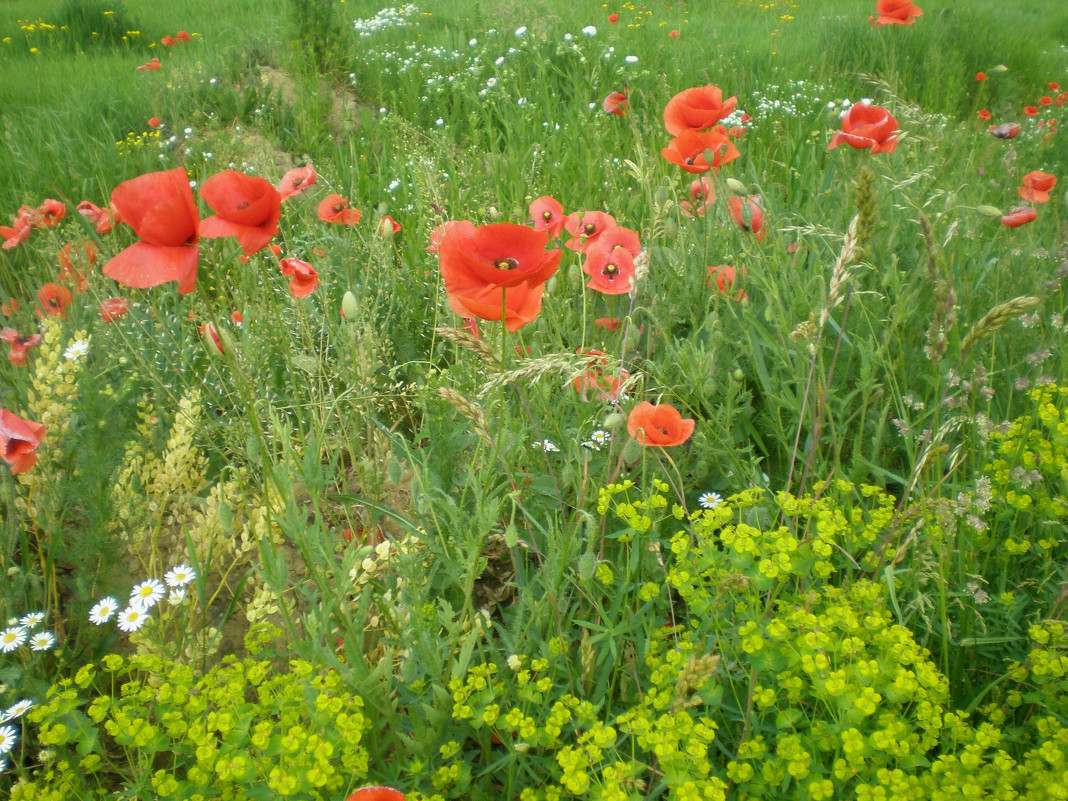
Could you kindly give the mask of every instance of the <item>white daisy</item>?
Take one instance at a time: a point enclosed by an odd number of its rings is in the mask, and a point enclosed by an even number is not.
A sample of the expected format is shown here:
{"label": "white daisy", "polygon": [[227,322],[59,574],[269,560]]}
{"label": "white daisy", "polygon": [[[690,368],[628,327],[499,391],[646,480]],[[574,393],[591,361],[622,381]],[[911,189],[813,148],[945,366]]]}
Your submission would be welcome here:
{"label": "white daisy", "polygon": [[91,609],[89,615],[89,621],[97,625],[107,624],[118,609],[118,601],[112,597],[106,597],[95,604]]}
{"label": "white daisy", "polygon": [[545,452],[559,452],[559,447],[547,439],[534,442],[531,446],[536,449],[539,448]]}
{"label": "white daisy", "polygon": [[32,635],[29,640],[29,645],[32,651],[47,651],[53,648],[56,643],[56,638],[51,632],[45,631],[41,631]]}
{"label": "white daisy", "polygon": [[597,429],[591,435],[591,440],[600,445],[606,444],[612,435],[608,431]]}
{"label": "white daisy", "polygon": [[118,616],[117,622],[120,629],[127,632],[133,632],[139,630],[148,620],[149,612],[145,609],[139,606],[134,605],[129,607],[121,612]]}
{"label": "white daisy", "polygon": [[698,496],[698,502],[701,507],[705,509],[714,509],[723,502],[723,498],[718,493],[709,491]]}
{"label": "white daisy", "polygon": [[2,726],[0,729],[0,754],[8,754],[14,747],[18,738],[18,732],[14,726]]}
{"label": "white daisy", "polygon": [[19,624],[24,627],[31,629],[44,622],[45,618],[45,612],[33,612],[24,616],[19,620]]}
{"label": "white daisy", "polygon": [[148,579],[136,585],[131,592],[130,599],[130,605],[140,605],[143,609],[148,610],[164,597],[165,593],[165,589],[162,583],[156,579]]}
{"label": "white daisy", "polygon": [[180,586],[171,590],[167,598],[168,604],[175,606],[179,605],[186,598],[186,590]]}
{"label": "white daisy", "polygon": [[21,627],[15,626],[0,631],[0,652],[7,653],[13,651],[26,642],[27,637],[27,633],[25,629]]}
{"label": "white daisy", "polygon": [[590,25],[585,27],[581,31],[582,34],[588,37],[594,37],[597,33],[597,27]]}
{"label": "white daisy", "polygon": [[180,565],[173,568],[165,574],[164,580],[169,587],[183,587],[195,580],[196,574],[192,567],[185,565]]}
{"label": "white daisy", "polygon": [[4,723],[22,716],[26,712],[34,706],[34,702],[28,699],[23,699],[7,709],[0,716],[0,723]]}
{"label": "white daisy", "polygon": [[64,357],[68,360],[75,361],[86,355],[89,349],[89,343],[83,340],[75,340],[64,352]]}

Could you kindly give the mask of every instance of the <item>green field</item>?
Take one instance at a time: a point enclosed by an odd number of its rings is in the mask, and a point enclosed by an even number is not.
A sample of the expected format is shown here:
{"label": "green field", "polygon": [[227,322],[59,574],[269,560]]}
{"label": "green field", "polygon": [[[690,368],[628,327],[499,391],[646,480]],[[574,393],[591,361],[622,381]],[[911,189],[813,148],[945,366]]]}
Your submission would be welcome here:
{"label": "green field", "polygon": [[[0,313],[0,536],[0,793],[15,799],[344,799],[361,786],[387,785],[420,799],[835,801],[1068,798],[1068,297],[1068,10],[1059,1],[723,0],[636,3],[439,1],[384,9],[363,0],[6,1],[0,27]],[[353,801],[398,801],[368,790]]]}

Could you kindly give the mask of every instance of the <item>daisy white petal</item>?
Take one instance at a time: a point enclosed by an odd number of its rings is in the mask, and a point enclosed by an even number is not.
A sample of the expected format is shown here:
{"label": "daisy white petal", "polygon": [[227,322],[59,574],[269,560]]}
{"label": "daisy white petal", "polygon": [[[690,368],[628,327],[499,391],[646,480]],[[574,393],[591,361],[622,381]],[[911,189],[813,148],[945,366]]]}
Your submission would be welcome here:
{"label": "daisy white petal", "polygon": [[0,754],[8,754],[14,747],[18,738],[18,730],[12,726],[0,726]]}
{"label": "daisy white petal", "polygon": [[89,615],[89,620],[96,625],[102,625],[108,623],[117,611],[119,607],[118,601],[112,597],[106,597],[95,604],[91,609]]}
{"label": "daisy white petal", "polygon": [[56,638],[50,631],[41,631],[32,635],[29,640],[29,645],[31,650],[40,652],[50,650],[56,645]]}
{"label": "daisy white petal", "polygon": [[13,651],[26,642],[27,636],[26,630],[22,627],[14,626],[0,631],[0,652],[7,653]]}
{"label": "daisy white petal", "polygon": [[147,621],[149,616],[149,612],[143,608],[137,605],[132,605],[119,613],[117,622],[120,629],[127,632],[134,632],[140,629]]}
{"label": "daisy white petal", "polygon": [[24,616],[19,620],[19,624],[24,627],[31,629],[44,622],[45,618],[45,612],[33,612]]}
{"label": "daisy white petal", "polygon": [[149,579],[136,585],[131,592],[130,601],[130,605],[140,604],[143,608],[148,609],[153,606],[164,597],[165,592],[164,584],[157,579]]}
{"label": "daisy white petal", "polygon": [[184,587],[196,579],[196,573],[192,567],[183,564],[173,568],[165,574],[164,580],[169,587]]}

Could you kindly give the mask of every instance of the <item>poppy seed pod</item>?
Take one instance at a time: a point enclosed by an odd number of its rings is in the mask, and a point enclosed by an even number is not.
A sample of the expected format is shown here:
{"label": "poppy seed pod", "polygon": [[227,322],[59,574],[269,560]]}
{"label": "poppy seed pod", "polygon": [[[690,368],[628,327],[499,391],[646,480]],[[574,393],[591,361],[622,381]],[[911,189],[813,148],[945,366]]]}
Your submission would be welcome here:
{"label": "poppy seed pod", "polygon": [[614,431],[622,428],[626,422],[626,417],[620,413],[613,413],[606,417],[603,423],[603,428]]}
{"label": "poppy seed pod", "polygon": [[346,320],[351,321],[355,320],[358,314],[359,309],[357,300],[354,294],[350,291],[346,291],[343,296],[341,306],[342,314]]}
{"label": "poppy seed pod", "polygon": [[993,218],[999,218],[1005,213],[1000,209],[991,205],[980,205],[975,208],[977,213],[983,216]]}

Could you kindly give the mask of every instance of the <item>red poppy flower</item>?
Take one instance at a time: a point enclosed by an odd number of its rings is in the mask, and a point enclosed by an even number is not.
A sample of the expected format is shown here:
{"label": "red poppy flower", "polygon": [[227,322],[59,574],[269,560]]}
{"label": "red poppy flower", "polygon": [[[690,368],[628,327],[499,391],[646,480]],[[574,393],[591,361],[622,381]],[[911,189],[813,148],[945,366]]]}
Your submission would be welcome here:
{"label": "red poppy flower", "polygon": [[[735,145],[728,139],[725,129],[721,126],[716,126],[713,130],[702,132],[687,129],[678,134],[662,151],[662,155],[666,160],[679,166],[687,172],[699,174],[718,169],[722,165],[739,157],[740,153]],[[710,153],[712,158],[711,164],[708,160]]]}
{"label": "red poppy flower", "polygon": [[551,239],[559,236],[565,222],[562,205],[550,196],[541,196],[533,201],[529,208],[529,212],[534,222],[533,227],[534,231],[547,231]]}
{"label": "red poppy flower", "polygon": [[[434,255],[438,253],[440,244],[444,237],[451,228],[462,223],[461,221],[447,221],[435,227],[431,232],[429,237],[430,243],[426,248],[426,253]],[[534,230],[538,230],[536,226]]]}
{"label": "red poppy flower", "polygon": [[897,136],[898,124],[895,118],[884,108],[877,106],[870,106],[862,102],[855,103],[842,119],[842,129],[834,134],[828,148],[833,149],[844,142],[856,149],[870,149],[873,154],[883,152],[892,153],[898,144]]}
{"label": "red poppy flower", "polygon": [[67,209],[65,204],[55,199],[46,199],[36,208],[37,216],[37,224],[49,227],[55,226],[65,217]]}
{"label": "red poppy flower", "polygon": [[34,227],[33,223],[28,219],[24,217],[16,217],[13,221],[12,226],[0,226],[0,236],[3,240],[2,249],[7,250],[12,249],[27,240]]}
{"label": "red poppy flower", "polygon": [[467,221],[450,227],[439,245],[440,268],[451,308],[461,317],[491,320],[503,320],[506,329],[512,333],[532,321],[540,311],[545,282],[557,269],[561,255],[560,249],[545,251],[549,238],[545,232],[537,232],[528,227],[507,223],[494,224],[477,227]]}
{"label": "red poppy flower", "polygon": [[1056,82],[1049,82],[1048,87],[1050,90],[1055,92],[1060,90],[1060,85]]}
{"label": "red poppy flower", "polygon": [[148,62],[135,68],[138,71],[148,71],[160,69],[162,65],[157,57],[154,57]]}
{"label": "red poppy flower", "polygon": [[922,10],[909,0],[878,0],[875,8],[879,18],[869,17],[870,22],[878,26],[889,24],[901,24],[910,25],[914,23],[914,18],[923,14]]}
{"label": "red poppy flower", "polygon": [[998,138],[1007,139],[1011,139],[1019,134],[1021,127],[1018,123],[1011,122],[1003,123],[990,127],[990,134]]}
{"label": "red poppy flower", "polygon": [[176,40],[170,35],[165,35],[160,41],[161,46],[172,46],[176,44]]}
{"label": "red poppy flower", "polygon": [[982,120],[987,121],[991,119],[991,113],[988,109],[984,109],[979,111],[977,116]]}
{"label": "red poppy flower", "polygon": [[281,194],[262,177],[246,175],[232,170],[226,170],[209,178],[200,189],[200,196],[217,214],[202,220],[199,234],[205,238],[236,237],[246,255],[251,255],[264,248],[278,231],[277,223],[280,216]]}
{"label": "red poppy flower", "polygon": [[641,402],[629,414],[627,422],[628,434],[645,446],[666,447],[680,445],[689,439],[693,432],[696,422],[692,419],[684,419],[676,409],[669,404],[654,405],[648,402]]}
{"label": "red poppy flower", "polygon": [[578,251],[585,252],[595,243],[603,232],[616,226],[615,219],[608,213],[593,211],[573,212],[564,219],[564,229],[573,236],[564,244],[567,248]]}
{"label": "red poppy flower", "polygon": [[596,318],[594,322],[595,327],[601,328],[612,333],[617,330],[621,321],[617,318]]}
{"label": "red poppy flower", "polygon": [[591,349],[583,351],[579,349],[579,355],[587,357],[587,363],[586,370],[572,381],[583,402],[589,402],[593,400],[613,403],[618,400],[629,373],[625,370],[620,370],[618,375],[608,373],[602,368],[609,364],[605,353],[599,350]]}
{"label": "red poppy flower", "polygon": [[1024,107],[1023,111],[1025,115],[1030,116],[1036,116],[1039,112],[1039,108],[1029,105]]}
{"label": "red poppy flower", "polygon": [[635,274],[634,256],[625,248],[600,242],[587,250],[582,269],[591,279],[585,287],[607,295],[625,294],[631,290],[631,281]]}
{"label": "red poppy flower", "polygon": [[699,131],[711,128],[734,111],[738,99],[733,96],[724,101],[721,90],[712,84],[704,87],[696,87],[684,90],[676,95],[666,104],[663,114],[664,123],[669,134],[676,136],[687,130]]}
{"label": "red poppy flower", "polygon": [[1039,98],[1040,105],[1047,107],[1052,105],[1054,101],[1052,97],[1048,96],[1043,96]]}
{"label": "red poppy flower", "polygon": [[162,125],[162,121],[157,117],[153,116],[148,119],[147,124],[153,128],[157,128]]}
{"label": "red poppy flower", "polygon": [[679,35],[679,31],[676,29],[672,29],[668,34],[668,36],[672,38],[677,38]]}
{"label": "red poppy flower", "polygon": [[294,258],[281,259],[279,265],[284,276],[291,276],[289,287],[292,295],[296,298],[308,297],[318,286],[318,278],[316,270],[310,263]]}
{"label": "red poppy flower", "polygon": [[190,35],[186,30],[182,30],[177,33],[175,37],[177,41],[186,42],[190,42],[191,40]]}
{"label": "red poppy flower", "polygon": [[1033,171],[1024,176],[1022,180],[1023,186],[1019,190],[1020,196],[1025,200],[1035,203],[1041,204],[1049,202],[1050,198],[1049,192],[1057,182],[1057,178],[1053,175],[1038,171]]}
{"label": "red poppy flower", "polygon": [[682,200],[679,205],[685,215],[692,218],[701,217],[715,200],[715,191],[713,183],[707,178],[702,177],[691,182],[689,189],[690,200]]}
{"label": "red poppy flower", "polygon": [[481,340],[481,336],[478,328],[477,321],[473,318],[468,318],[463,320],[463,328],[473,335],[477,339]]}
{"label": "red poppy flower", "polygon": [[604,113],[613,114],[621,117],[625,115],[627,104],[627,95],[626,90],[622,91],[614,91],[608,94],[604,99],[602,105]]}
{"label": "red poppy flower", "polygon": [[49,316],[56,316],[66,319],[66,310],[72,300],[71,292],[61,285],[51,282],[46,284],[36,292],[40,305],[35,308],[38,317]]}
{"label": "red poppy flower", "polygon": [[109,298],[101,303],[99,312],[102,321],[106,323],[114,322],[129,312],[129,306],[127,298],[120,296]]}
{"label": "red poppy flower", "polygon": [[171,170],[146,174],[120,184],[111,194],[111,202],[117,219],[130,225],[142,240],[121,251],[104,266],[103,273],[125,286],[142,289],[173,281],[178,282],[178,293],[185,294],[194,291],[199,250],[195,245],[198,240],[199,214],[184,167]]}
{"label": "red poppy flower", "polygon": [[0,304],[0,314],[6,317],[11,317],[20,305],[15,301],[10,299],[6,302]]}
{"label": "red poppy flower", "polygon": [[91,201],[84,200],[77,205],[77,211],[83,216],[90,220],[94,225],[97,233],[102,234],[111,232],[113,226],[112,221],[111,212],[107,209],[101,208],[90,202]]}
{"label": "red poppy flower", "polygon": [[10,343],[10,350],[8,356],[10,362],[15,365],[24,365],[30,349],[38,345],[42,339],[42,334],[35,334],[25,337],[19,334],[14,328],[4,327],[0,332],[0,340]]}
{"label": "red poppy flower", "polygon": [[1014,209],[1008,214],[1001,217],[1002,224],[1009,227],[1019,227],[1034,221],[1038,215],[1037,209],[1030,207],[1023,207]]}
{"label": "red poppy flower", "polygon": [[747,197],[732,196],[728,201],[728,209],[731,217],[743,230],[753,233],[759,241],[763,240],[766,234],[764,214],[761,204],[761,196],[755,195]]}
{"label": "red poppy flower", "polygon": [[317,181],[317,173],[311,164],[289,170],[276,187],[280,194],[283,201],[302,192]]}
{"label": "red poppy flower", "polygon": [[401,231],[401,225],[394,220],[391,216],[385,215],[380,220],[378,228],[378,232],[380,236],[391,236]]}
{"label": "red poppy flower", "polygon": [[981,71],[976,73],[975,80],[979,82],[987,81],[988,77],[984,72]]}
{"label": "red poppy flower", "polygon": [[33,467],[37,460],[37,451],[46,434],[46,425],[23,419],[8,410],[0,409],[0,457],[10,465],[12,475],[23,472]]}
{"label": "red poppy flower", "polygon": [[236,310],[231,313],[231,321],[236,325],[240,326],[243,322],[243,314],[238,310]]}
{"label": "red poppy flower", "polygon": [[351,794],[345,801],[405,801],[405,795],[398,790],[384,786],[367,786],[358,789]]}
{"label": "red poppy flower", "polygon": [[[731,300],[738,301],[748,300],[748,293],[743,289],[735,290],[736,279],[738,278],[738,272],[735,267],[728,265],[717,265],[708,267],[709,276],[705,285],[710,287],[715,285],[724,296]],[[743,278],[746,274],[746,268],[742,266],[740,272]]]}
{"label": "red poppy flower", "polygon": [[608,15],[608,23],[614,23],[618,22],[619,18],[618,13],[612,13]]}
{"label": "red poppy flower", "polygon": [[269,252],[276,257],[280,256],[282,252],[281,246],[275,243],[270,243],[268,247]]}
{"label": "red poppy flower", "polygon": [[358,223],[361,217],[361,212],[356,209],[350,209],[348,200],[337,194],[330,194],[320,202],[318,209],[318,217],[325,222],[352,225]]}

